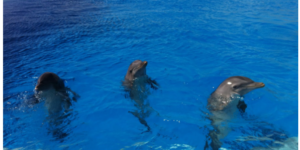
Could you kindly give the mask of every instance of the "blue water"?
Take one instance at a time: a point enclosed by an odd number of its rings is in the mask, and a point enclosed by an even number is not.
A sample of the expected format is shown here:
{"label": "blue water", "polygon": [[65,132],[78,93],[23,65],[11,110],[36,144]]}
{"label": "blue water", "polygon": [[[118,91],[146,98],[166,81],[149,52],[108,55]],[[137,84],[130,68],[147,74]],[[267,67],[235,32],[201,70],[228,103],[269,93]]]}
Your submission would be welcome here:
{"label": "blue water", "polygon": [[[11,149],[131,149],[203,149],[208,138],[208,134],[213,128],[206,115],[207,111],[206,106],[208,97],[225,78],[237,75],[246,76],[258,82],[264,82],[266,86],[251,92],[244,97],[247,107],[245,114],[241,114],[234,118],[230,126],[233,130],[221,141],[225,149],[249,149],[257,147],[282,147],[296,142],[286,142],[298,136],[298,37],[298,0],[225,0],[221,1],[213,0],[104,0],[75,0],[71,1],[47,0],[4,0],[4,147]],[[45,71],[54,72],[64,79],[67,86],[80,95],[78,102],[73,102],[72,111],[64,115],[61,122],[56,124],[50,121],[44,102],[37,104],[29,103],[38,77]],[[136,59],[148,61],[147,72],[148,76],[156,80],[160,87],[156,90],[150,89],[145,101],[155,110],[144,119],[151,128],[151,132],[144,132],[148,129],[139,122],[138,118],[128,112],[137,110],[136,103],[126,96],[122,83],[129,64]]]}

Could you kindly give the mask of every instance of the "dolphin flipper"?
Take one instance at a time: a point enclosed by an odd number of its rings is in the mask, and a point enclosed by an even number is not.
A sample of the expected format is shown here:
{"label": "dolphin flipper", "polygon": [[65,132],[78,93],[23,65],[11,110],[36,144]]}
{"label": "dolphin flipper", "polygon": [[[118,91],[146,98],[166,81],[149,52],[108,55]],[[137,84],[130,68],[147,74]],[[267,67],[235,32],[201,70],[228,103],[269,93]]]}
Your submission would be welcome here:
{"label": "dolphin flipper", "polygon": [[159,86],[159,85],[156,81],[151,79],[152,78],[148,78],[147,83],[149,83],[152,89],[157,90]]}
{"label": "dolphin flipper", "polygon": [[237,106],[237,107],[241,113],[245,113],[246,107],[247,109],[247,104],[243,101],[240,100]]}

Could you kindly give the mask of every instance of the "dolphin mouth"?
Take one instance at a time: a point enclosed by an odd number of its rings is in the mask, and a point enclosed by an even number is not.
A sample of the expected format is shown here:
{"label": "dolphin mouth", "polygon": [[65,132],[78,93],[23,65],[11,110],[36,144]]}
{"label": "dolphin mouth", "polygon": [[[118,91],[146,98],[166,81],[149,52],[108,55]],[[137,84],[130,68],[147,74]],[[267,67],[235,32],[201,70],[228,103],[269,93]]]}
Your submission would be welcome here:
{"label": "dolphin mouth", "polygon": [[260,84],[259,82],[260,86],[260,87],[264,87],[265,85],[265,84],[261,82]]}
{"label": "dolphin mouth", "polygon": [[146,61],[145,61],[139,66],[138,70],[147,66],[148,62]]}
{"label": "dolphin mouth", "polygon": [[265,84],[261,82],[256,82],[254,83],[249,85],[248,87],[255,88],[261,88],[265,86]]}
{"label": "dolphin mouth", "polygon": [[48,89],[43,86],[40,86],[39,84],[35,86],[34,90],[39,91],[47,90]]}

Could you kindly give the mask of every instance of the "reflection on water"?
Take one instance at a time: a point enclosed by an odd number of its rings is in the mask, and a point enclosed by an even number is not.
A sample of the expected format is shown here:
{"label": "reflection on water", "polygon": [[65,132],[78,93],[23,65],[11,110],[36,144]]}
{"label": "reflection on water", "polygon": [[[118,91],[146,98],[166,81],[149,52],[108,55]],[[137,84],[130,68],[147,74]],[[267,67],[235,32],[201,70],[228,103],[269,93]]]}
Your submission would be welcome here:
{"label": "reflection on water", "polygon": [[290,137],[283,141],[275,141],[272,145],[267,148],[263,147],[255,147],[250,150],[271,150],[269,149],[276,150],[298,150],[298,137]]}
{"label": "reflection on water", "polygon": [[70,111],[66,113],[61,113],[51,114],[46,118],[44,122],[48,131],[48,134],[51,134],[53,137],[53,139],[58,141],[61,143],[63,143],[65,138],[66,138],[72,134],[72,130],[74,130],[68,126],[72,123],[72,120],[75,120],[77,115],[77,112]]}

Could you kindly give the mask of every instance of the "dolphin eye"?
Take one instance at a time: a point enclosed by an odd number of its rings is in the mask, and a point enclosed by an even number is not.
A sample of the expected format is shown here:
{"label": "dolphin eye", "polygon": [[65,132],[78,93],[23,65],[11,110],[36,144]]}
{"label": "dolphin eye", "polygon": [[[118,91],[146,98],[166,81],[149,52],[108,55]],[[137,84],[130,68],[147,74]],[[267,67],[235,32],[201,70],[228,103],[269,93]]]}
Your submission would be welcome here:
{"label": "dolphin eye", "polygon": [[239,87],[236,85],[233,86],[234,90],[235,89]]}
{"label": "dolphin eye", "polygon": [[132,70],[128,71],[131,73],[132,73]]}

